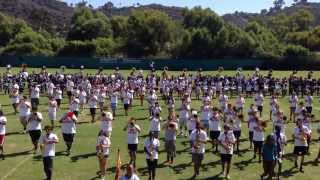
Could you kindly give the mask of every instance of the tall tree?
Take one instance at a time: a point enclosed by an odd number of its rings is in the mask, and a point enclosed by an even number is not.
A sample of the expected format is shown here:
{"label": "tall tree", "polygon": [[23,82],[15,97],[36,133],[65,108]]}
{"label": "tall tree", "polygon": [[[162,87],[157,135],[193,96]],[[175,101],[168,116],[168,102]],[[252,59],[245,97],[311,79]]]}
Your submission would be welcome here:
{"label": "tall tree", "polygon": [[285,4],[285,1],[283,0],[274,0],[273,5],[274,3],[274,9],[278,11],[282,9],[282,8]]}

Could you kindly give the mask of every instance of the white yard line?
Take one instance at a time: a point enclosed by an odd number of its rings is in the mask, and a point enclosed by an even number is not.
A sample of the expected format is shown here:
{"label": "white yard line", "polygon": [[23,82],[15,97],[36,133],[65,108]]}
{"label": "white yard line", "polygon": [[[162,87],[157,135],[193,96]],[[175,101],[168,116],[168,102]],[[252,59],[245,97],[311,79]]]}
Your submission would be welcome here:
{"label": "white yard line", "polygon": [[25,158],[25,159],[21,161],[14,167],[4,176],[0,179],[2,180],[5,180],[10,176],[21,166],[26,162],[33,157],[33,155],[29,155],[29,156]]}

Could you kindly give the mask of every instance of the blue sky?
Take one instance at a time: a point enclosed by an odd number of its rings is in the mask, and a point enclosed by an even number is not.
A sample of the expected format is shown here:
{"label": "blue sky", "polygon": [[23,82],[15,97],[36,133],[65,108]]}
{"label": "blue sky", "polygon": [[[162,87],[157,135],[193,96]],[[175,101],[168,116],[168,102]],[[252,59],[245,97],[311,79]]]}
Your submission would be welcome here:
{"label": "blue sky", "polygon": [[[273,0],[112,0],[113,4],[117,6],[130,6],[138,2],[143,5],[145,4],[156,3],[170,6],[191,7],[197,6],[208,7],[212,9],[221,15],[227,13],[231,13],[235,11],[256,12],[260,12],[261,9],[267,9],[273,5]],[[109,1],[107,0],[87,0],[89,4],[94,5],[92,6],[96,7],[100,6]],[[82,0],[62,0],[68,3],[76,3]],[[285,0],[287,6],[291,5],[294,0]],[[308,0],[311,2],[320,2],[320,0]]]}

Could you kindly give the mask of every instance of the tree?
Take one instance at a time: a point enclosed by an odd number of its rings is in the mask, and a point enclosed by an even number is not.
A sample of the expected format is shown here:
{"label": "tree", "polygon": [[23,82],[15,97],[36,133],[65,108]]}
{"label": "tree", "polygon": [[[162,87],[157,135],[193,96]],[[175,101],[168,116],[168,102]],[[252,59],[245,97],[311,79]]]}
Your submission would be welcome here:
{"label": "tree", "polygon": [[275,0],[273,1],[274,7],[274,9],[278,11],[282,9],[282,8],[285,4],[285,1],[283,0]]}
{"label": "tree", "polygon": [[291,16],[290,20],[291,22],[291,30],[294,31],[302,31],[309,30],[312,25],[314,22],[315,17],[314,16],[310,11],[303,9],[301,9],[299,10]]}
{"label": "tree", "polygon": [[306,48],[302,46],[298,45],[289,45],[285,48],[284,55],[286,57],[295,57],[293,58],[300,57],[307,57],[311,55],[311,52]]}
{"label": "tree", "polygon": [[94,42],[90,41],[80,41],[76,40],[74,41],[68,41],[64,47],[59,50],[58,55],[61,56],[70,56],[87,57],[91,57],[95,55],[96,49],[96,45]]}

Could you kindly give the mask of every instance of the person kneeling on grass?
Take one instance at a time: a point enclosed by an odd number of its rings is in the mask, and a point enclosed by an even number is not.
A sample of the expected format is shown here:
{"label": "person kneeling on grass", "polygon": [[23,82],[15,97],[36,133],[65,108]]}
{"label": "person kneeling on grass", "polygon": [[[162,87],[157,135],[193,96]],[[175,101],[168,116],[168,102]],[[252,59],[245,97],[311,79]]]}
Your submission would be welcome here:
{"label": "person kneeling on grass", "polygon": [[268,135],[270,136],[267,136],[266,140],[263,145],[262,151],[263,163],[263,167],[264,171],[262,175],[260,176],[262,180],[263,180],[264,176],[267,176],[268,174],[268,179],[270,179],[271,180],[274,174],[275,163],[277,158],[277,147],[275,143],[274,139],[272,135]]}
{"label": "person kneeling on grass", "polygon": [[111,143],[110,139],[105,132],[101,131],[100,131],[98,135],[96,146],[97,155],[99,163],[100,173],[99,175],[103,180],[107,170],[107,161],[109,156]]}
{"label": "person kneeling on grass", "polygon": [[42,152],[43,162],[44,169],[46,176],[46,180],[50,180],[52,179],[53,163],[53,158],[55,155],[55,144],[59,142],[59,140],[56,134],[52,132],[53,128],[52,126],[45,126],[45,129],[46,133],[41,136],[39,140],[40,147]]}
{"label": "person kneeling on grass", "polygon": [[140,180],[138,176],[134,173],[134,166],[132,164],[128,164],[130,165],[127,165],[126,170],[126,174],[124,176],[120,177],[120,180]]}
{"label": "person kneeling on grass", "polygon": [[66,153],[68,153],[65,155],[69,156],[73,141],[74,141],[74,137],[76,133],[76,128],[77,118],[74,113],[70,111],[70,112],[67,113],[61,118],[60,123],[62,123],[61,127],[63,136],[63,138],[67,147]]}

